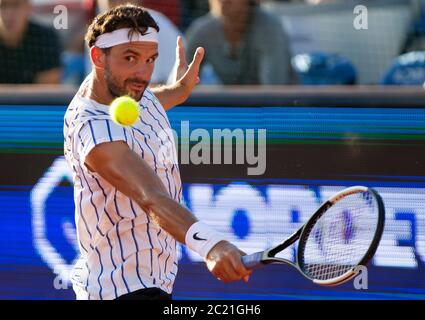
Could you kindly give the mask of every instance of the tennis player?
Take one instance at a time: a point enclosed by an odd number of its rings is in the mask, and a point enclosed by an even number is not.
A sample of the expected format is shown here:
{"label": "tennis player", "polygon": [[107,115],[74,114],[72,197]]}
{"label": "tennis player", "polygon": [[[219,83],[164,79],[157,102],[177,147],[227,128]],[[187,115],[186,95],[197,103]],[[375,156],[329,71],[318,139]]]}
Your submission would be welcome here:
{"label": "tennis player", "polygon": [[[90,50],[93,70],[83,83],[70,104],[64,118],[65,156],[73,172],[76,228],[81,256],[73,269],[72,280],[77,299],[170,299],[177,270],[176,241],[182,243],[203,257],[211,273],[217,278],[225,282],[242,280],[247,281],[251,272],[244,268],[240,258],[244,253],[227,241],[225,237],[197,219],[180,203],[182,199],[182,185],[175,152],[165,152],[170,144],[175,151],[174,141],[165,110],[185,101],[199,80],[198,74],[204,51],[199,47],[189,67],[184,59],[184,50],[181,39],[177,47],[181,76],[173,86],[156,89],[154,94],[148,86],[158,53],[158,36],[159,28],[148,12],[141,7],[123,4],[97,16],[89,27],[86,37]],[[130,95],[140,103],[140,117],[132,127],[123,127],[112,122],[108,113],[108,106],[114,98],[123,95]]]}

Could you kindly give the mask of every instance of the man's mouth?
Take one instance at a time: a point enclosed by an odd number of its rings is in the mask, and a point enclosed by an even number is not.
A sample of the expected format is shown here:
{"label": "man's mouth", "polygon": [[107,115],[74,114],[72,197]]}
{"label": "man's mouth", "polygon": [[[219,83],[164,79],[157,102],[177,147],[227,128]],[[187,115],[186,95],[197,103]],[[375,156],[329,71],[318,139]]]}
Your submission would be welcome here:
{"label": "man's mouth", "polygon": [[139,91],[137,92],[143,91],[146,87],[146,85],[145,84],[131,83],[129,86],[130,89],[134,91]]}

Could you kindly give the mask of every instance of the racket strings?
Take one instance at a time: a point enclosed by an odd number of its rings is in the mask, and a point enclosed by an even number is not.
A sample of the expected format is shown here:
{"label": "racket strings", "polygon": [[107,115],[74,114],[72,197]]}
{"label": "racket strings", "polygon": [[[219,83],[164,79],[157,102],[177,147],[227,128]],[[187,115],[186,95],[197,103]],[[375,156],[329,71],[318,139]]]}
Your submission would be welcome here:
{"label": "racket strings", "polygon": [[313,279],[322,280],[327,280],[339,277],[344,274],[350,271],[359,264],[373,241],[378,219],[378,207],[372,196],[369,192],[362,192],[346,196],[331,207],[317,220],[305,239],[302,268],[305,274]]}

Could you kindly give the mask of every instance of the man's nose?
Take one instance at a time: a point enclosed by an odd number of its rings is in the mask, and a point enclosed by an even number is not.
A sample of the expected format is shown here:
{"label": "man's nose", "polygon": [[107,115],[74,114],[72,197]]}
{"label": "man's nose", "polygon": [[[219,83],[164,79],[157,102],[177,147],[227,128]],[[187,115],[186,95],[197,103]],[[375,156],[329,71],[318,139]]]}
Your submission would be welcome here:
{"label": "man's nose", "polygon": [[137,67],[137,69],[134,75],[135,77],[139,79],[143,79],[143,81],[149,81],[152,72],[152,68],[148,65],[145,63],[140,63]]}

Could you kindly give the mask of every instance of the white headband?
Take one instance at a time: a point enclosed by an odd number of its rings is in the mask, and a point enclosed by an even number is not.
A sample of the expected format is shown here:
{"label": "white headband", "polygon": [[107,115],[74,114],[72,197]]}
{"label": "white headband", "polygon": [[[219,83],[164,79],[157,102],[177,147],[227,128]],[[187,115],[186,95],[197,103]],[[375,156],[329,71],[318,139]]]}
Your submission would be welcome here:
{"label": "white headband", "polygon": [[106,33],[99,36],[96,40],[94,46],[101,48],[108,48],[125,43],[140,41],[153,42],[158,43],[158,33],[156,29],[149,27],[144,35],[143,35],[138,32],[132,32],[130,40],[130,31],[133,29],[128,28],[118,29],[110,33]]}

